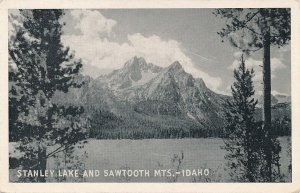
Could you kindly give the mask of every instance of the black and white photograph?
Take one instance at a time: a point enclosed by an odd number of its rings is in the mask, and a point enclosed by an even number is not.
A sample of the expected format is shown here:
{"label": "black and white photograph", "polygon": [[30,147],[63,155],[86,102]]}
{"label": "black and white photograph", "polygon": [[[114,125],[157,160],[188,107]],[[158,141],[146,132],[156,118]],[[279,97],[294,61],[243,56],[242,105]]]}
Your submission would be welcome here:
{"label": "black and white photograph", "polygon": [[4,167],[9,171],[9,183],[188,183],[293,183],[292,138],[292,109],[296,108],[292,101],[292,47],[293,43],[291,23],[292,9],[287,7],[225,8],[115,8],[37,9],[7,9],[8,25],[8,90],[1,90],[8,93],[8,151],[9,165]]}

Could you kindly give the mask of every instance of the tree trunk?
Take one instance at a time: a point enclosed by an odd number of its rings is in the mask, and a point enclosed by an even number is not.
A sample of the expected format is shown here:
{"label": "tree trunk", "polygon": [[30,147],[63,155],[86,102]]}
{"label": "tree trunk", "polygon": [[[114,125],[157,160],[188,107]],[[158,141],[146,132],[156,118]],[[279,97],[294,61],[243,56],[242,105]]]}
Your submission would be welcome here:
{"label": "tree trunk", "polygon": [[[46,158],[47,154],[45,145],[43,144],[42,143],[43,140],[42,140],[45,134],[45,128],[41,127],[38,128],[39,135],[38,140],[40,141],[38,147],[38,163],[37,167],[39,171],[39,174],[37,180],[39,182],[46,182],[45,177],[44,175],[40,175],[42,174],[40,173],[45,174],[47,160]],[[45,101],[43,97],[40,95],[38,99],[38,102],[42,108],[45,104]],[[39,118],[44,115],[41,115],[39,109],[38,111],[38,116]]]}
{"label": "tree trunk", "polygon": [[272,147],[271,140],[271,74],[270,53],[270,32],[268,31],[265,36],[264,38],[263,57],[263,108],[263,112],[262,116],[264,125],[263,124],[265,131],[266,129],[268,144],[265,145],[267,145],[266,152],[267,172],[268,180],[272,182],[272,150],[271,145]]}
{"label": "tree trunk", "polygon": [[[46,165],[47,161],[46,156],[46,149],[44,148],[39,147],[38,158],[38,169],[39,171],[38,182],[46,182],[45,175],[44,176],[46,169]],[[43,175],[40,174],[42,173]]]}

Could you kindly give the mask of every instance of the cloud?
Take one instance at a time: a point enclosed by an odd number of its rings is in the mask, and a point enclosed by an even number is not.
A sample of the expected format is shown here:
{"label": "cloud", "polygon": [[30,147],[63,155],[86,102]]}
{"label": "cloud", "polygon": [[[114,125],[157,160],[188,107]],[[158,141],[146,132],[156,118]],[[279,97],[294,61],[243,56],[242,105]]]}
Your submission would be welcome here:
{"label": "cloud", "polygon": [[219,88],[222,82],[220,78],[211,76],[205,72],[195,67],[191,59],[182,51],[182,47],[180,43],[174,40],[170,40],[164,41],[159,37],[155,35],[149,37],[145,37],[141,34],[137,33],[139,34],[128,35],[128,39],[133,48],[136,55],[144,57],[146,61],[165,67],[169,65],[175,61],[179,61],[182,65],[185,71],[191,74],[196,78],[203,78],[208,87],[218,92],[219,92],[218,88]]}
{"label": "cloud", "polygon": [[[164,40],[156,35],[145,36],[139,33],[129,34],[125,34],[127,39],[123,44],[112,40],[111,36],[114,32],[113,29],[117,24],[117,22],[111,19],[104,17],[99,11],[81,10],[74,10],[69,13],[78,25],[74,27],[80,31],[80,35],[65,35],[61,38],[64,45],[68,46],[75,51],[76,57],[82,58],[85,63],[103,69],[114,69],[121,68],[124,64],[127,61],[134,56],[144,57],[146,61],[160,66],[165,67],[169,65],[175,61],[179,61],[182,65],[185,71],[197,78],[203,78],[208,87],[218,92],[218,88],[221,86],[222,82],[219,77],[213,77],[198,68],[195,67],[192,60],[183,52],[184,48],[177,40]],[[66,27],[72,28],[67,23]]]}
{"label": "cloud", "polygon": [[[245,63],[247,68],[249,69],[253,68],[255,75],[252,80],[253,80],[254,86],[257,94],[262,94],[262,92],[261,92],[263,88],[262,85],[263,79],[263,75],[262,62],[263,61],[254,59],[251,57],[245,59]],[[276,57],[272,57],[270,60],[271,60],[271,77],[272,79],[276,78],[276,72],[277,72],[281,69],[286,68],[286,66],[282,61],[281,59]],[[235,59],[232,64],[228,67],[228,69],[233,71],[235,69],[239,66],[240,60],[240,58],[242,54],[241,52],[236,52],[232,55],[234,55]]]}
{"label": "cloud", "polygon": [[[245,60],[246,67],[250,69],[251,69],[252,67],[255,72],[255,76],[253,79],[253,81],[262,81],[263,76],[262,71],[262,61],[260,60],[256,60],[251,57],[247,58]],[[271,77],[272,79],[276,77],[275,72],[279,70],[280,69],[286,68],[286,67],[285,63],[284,65],[280,58],[274,57],[272,58],[271,59]],[[234,55],[235,59],[236,58],[233,62],[232,65],[229,66],[228,69],[233,70],[239,66],[240,60],[241,52],[235,52]]]}
{"label": "cloud", "polygon": [[74,10],[70,11],[70,13],[77,22],[77,23],[74,28],[80,30],[85,37],[94,38],[95,38],[100,35],[101,36],[106,35],[110,36],[113,28],[117,23],[115,20],[109,19],[103,16],[99,11],[93,10]]}
{"label": "cloud", "polygon": [[180,43],[174,40],[170,40],[164,41],[159,37],[155,35],[150,36],[146,37],[139,33],[135,33],[137,34],[129,35],[127,36],[130,44],[134,50],[135,53],[140,56],[145,57],[146,60],[153,63],[158,64],[164,67],[169,65],[176,60],[179,60],[179,62],[186,64],[191,62],[190,58],[189,58],[182,52],[180,47],[181,47]]}
{"label": "cloud", "polygon": [[274,90],[273,91],[272,89],[271,94],[275,96],[276,95],[281,95],[288,96],[288,94],[286,93],[281,92]]}

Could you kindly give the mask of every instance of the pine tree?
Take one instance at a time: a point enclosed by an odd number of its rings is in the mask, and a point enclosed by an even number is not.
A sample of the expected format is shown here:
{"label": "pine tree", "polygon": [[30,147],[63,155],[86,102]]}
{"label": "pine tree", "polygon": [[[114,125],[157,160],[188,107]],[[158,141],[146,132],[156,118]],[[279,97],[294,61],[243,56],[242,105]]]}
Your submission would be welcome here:
{"label": "pine tree", "polygon": [[[261,126],[261,123],[255,121],[254,116],[256,108],[257,102],[253,97],[255,93],[252,80],[254,73],[253,69],[250,70],[245,67],[245,61],[242,55],[238,69],[234,69],[234,74],[235,82],[231,88],[233,97],[233,101],[227,101],[226,106],[226,116],[227,124],[225,130],[226,139],[224,140],[225,144],[224,148],[228,151],[227,155],[225,157],[228,161],[230,173],[234,181],[245,182],[268,181],[268,174],[266,170],[266,166],[267,162],[265,161],[266,155],[266,148],[265,143],[269,140],[266,135],[267,131]],[[271,139],[273,143],[272,150],[272,163],[274,166],[275,161],[279,161],[279,154],[276,139]]]}
{"label": "pine tree", "polygon": [[272,139],[274,138],[273,133],[271,130],[271,63],[270,58],[271,56],[270,49],[272,45],[276,46],[279,48],[288,44],[291,38],[291,16],[289,8],[255,8],[251,9],[235,8],[228,9],[216,9],[214,14],[222,18],[226,21],[226,25],[218,34],[223,38],[228,38],[231,44],[248,54],[262,49],[263,51],[263,99],[263,126],[267,132],[269,141],[266,142],[266,146],[270,147],[266,150],[267,157],[266,157],[269,179],[271,182],[272,170]]}
{"label": "pine tree", "polygon": [[[62,26],[59,19],[64,14],[62,10],[19,10],[23,20],[22,26],[17,29],[15,37],[12,37],[9,42],[9,55],[12,61],[12,66],[9,73],[10,88],[9,95],[9,111],[10,141],[15,141],[20,144],[19,149],[24,155],[21,161],[21,166],[25,169],[36,169],[44,171],[46,169],[47,159],[77,143],[86,138],[87,121],[81,118],[83,111],[83,107],[59,105],[52,102],[52,98],[56,92],[68,92],[70,88],[80,88],[83,83],[75,81],[82,66],[81,62],[74,59],[73,55],[69,53],[69,49],[64,47],[61,42]],[[36,179],[28,179],[34,181],[45,182],[45,177],[40,176]],[[50,152],[46,148],[56,145],[57,148]]]}

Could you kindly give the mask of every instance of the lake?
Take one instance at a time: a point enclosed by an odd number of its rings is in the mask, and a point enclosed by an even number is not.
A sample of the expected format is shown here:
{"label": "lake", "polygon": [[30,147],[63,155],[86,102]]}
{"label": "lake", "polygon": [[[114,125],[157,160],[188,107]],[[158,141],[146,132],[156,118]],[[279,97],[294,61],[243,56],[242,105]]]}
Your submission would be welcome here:
{"label": "lake", "polygon": [[[190,139],[166,139],[122,140],[102,140],[90,139],[83,149],[75,148],[75,157],[71,158],[73,166],[75,161],[76,167],[69,169],[81,169],[92,170],[89,172],[94,172],[98,171],[100,175],[92,174],[95,176],[90,176],[79,179],[76,181],[97,182],[188,182],[229,182],[230,178],[226,169],[226,161],[223,157],[227,152],[219,147],[223,145],[223,140],[219,138],[194,138]],[[281,172],[288,175],[288,167],[290,160],[288,153],[288,136],[279,138],[282,149],[280,156]],[[47,164],[47,169],[58,169],[64,167],[64,155],[59,159],[50,159]],[[124,170],[133,172],[135,170],[149,170],[150,174],[149,176],[140,175],[136,177],[131,173],[121,176],[116,176],[116,170]],[[163,172],[163,170],[170,170],[180,172],[175,175],[158,175],[154,176],[156,172]],[[209,174],[205,176],[204,172],[205,168],[209,170]],[[67,178],[67,181],[71,181],[75,178]],[[287,176],[286,181],[291,180]],[[49,178],[48,181],[55,181]],[[110,175],[105,176],[105,172]]]}

